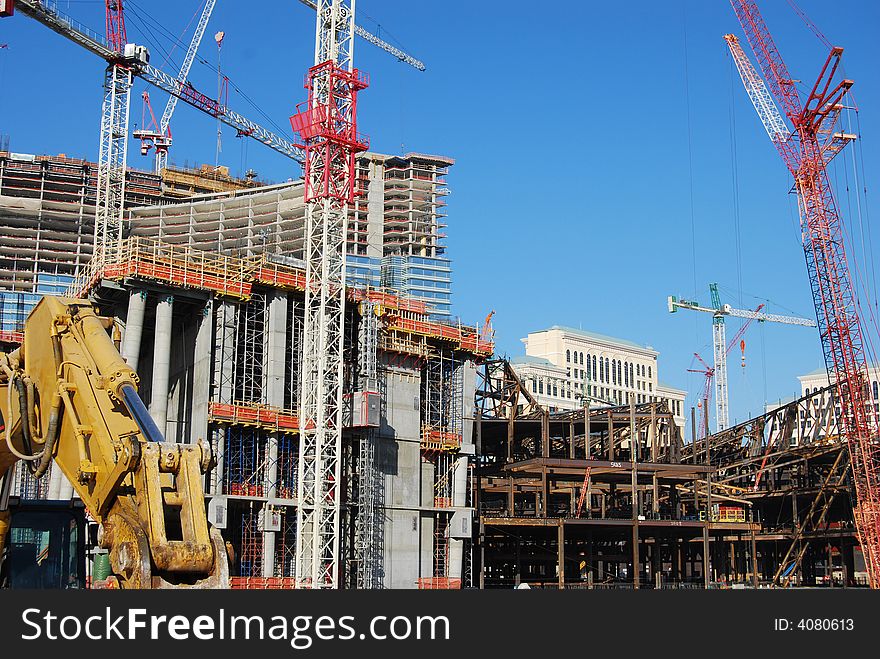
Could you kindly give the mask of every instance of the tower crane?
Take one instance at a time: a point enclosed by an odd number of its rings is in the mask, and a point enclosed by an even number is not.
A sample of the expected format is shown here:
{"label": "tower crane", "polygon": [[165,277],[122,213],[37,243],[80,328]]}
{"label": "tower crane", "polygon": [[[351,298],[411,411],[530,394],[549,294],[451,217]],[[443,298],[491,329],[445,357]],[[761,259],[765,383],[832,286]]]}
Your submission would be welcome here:
{"label": "tower crane", "polygon": [[855,137],[837,129],[843,101],[853,84],[852,80],[836,78],[844,49],[832,46],[816,81],[802,99],[756,3],[751,0],[731,0],[732,7],[756,58],[764,79],[756,72],[734,34],[724,36],[745,88],[771,140],[792,176],[797,194],[803,247],[829,381],[836,382],[840,406],[839,425],[847,443],[855,489],[854,519],[871,587],[880,589],[880,447],[875,426],[870,417],[873,404],[871,387],[867,386],[867,362],[857,298],[849,269],[842,224],[827,169],[830,160]]}
{"label": "tower crane", "polygon": [[[155,171],[158,175],[167,166],[168,152],[172,142],[172,137],[170,129],[170,122],[178,100],[178,96],[170,94],[161,118],[155,128],[143,127],[133,133],[133,137],[142,141],[142,154],[151,147],[155,148]],[[209,20],[217,0],[207,0],[201,14],[182,64],[176,79],[177,85],[181,87],[187,84],[187,79]],[[152,115],[152,107],[148,108]]]}
{"label": "tower crane", "polygon": [[124,196],[131,85],[134,75],[235,129],[239,135],[247,136],[300,163],[304,162],[303,148],[273,133],[228,107],[218,99],[213,99],[197,90],[189,83],[173,77],[149,64],[149,52],[145,47],[127,43],[122,0],[105,0],[106,16],[106,37],[102,37],[63,13],[55,4],[38,0],[17,0],[16,6],[22,13],[102,58],[108,62],[102,113],[96,210],[95,247],[96,255],[109,246],[120,236]]}
{"label": "tower crane", "polygon": [[[708,366],[699,353],[694,353],[694,357],[699,361],[704,369],[686,369],[690,372],[701,373],[707,378],[699,399],[702,403],[700,426],[700,430],[697,436],[703,438],[707,429],[708,405],[712,391],[712,383],[716,373],[716,368]],[[752,312],[748,312],[751,316],[742,325],[728,344],[724,353],[723,363],[726,371],[726,357],[740,341],[751,324],[755,320],[760,320],[760,316],[768,316],[768,314],[759,314],[765,305],[761,304]],[[729,407],[725,401],[725,408]],[[719,427],[719,431],[723,429]]]}
{"label": "tower crane", "polygon": [[345,329],[345,252],[349,204],[354,202],[356,173],[355,154],[368,148],[368,139],[357,131],[357,95],[368,86],[368,77],[354,67],[354,34],[359,34],[422,71],[425,66],[367,33],[354,23],[356,0],[322,0],[302,3],[316,9],[316,38],[314,63],[306,76],[307,101],[298,105],[296,113],[289,120],[305,146],[304,199],[306,206],[304,252],[306,278],[303,327],[303,358],[300,383],[300,446],[297,487],[296,583],[298,588],[339,588],[340,551],[343,373],[343,344]]}
{"label": "tower crane", "polygon": [[715,383],[717,432],[729,428],[729,407],[727,373],[727,355],[745,330],[741,330],[728,347],[726,337],[725,320],[727,316],[742,318],[749,321],[753,320],[811,327],[815,327],[816,323],[809,319],[765,313],[761,311],[763,304],[754,311],[733,308],[728,304],[721,304],[717,284],[711,283],[710,288],[713,307],[704,307],[693,301],[681,300],[671,295],[667,299],[669,313],[674,313],[680,309],[711,313],[713,317],[713,326],[714,377]]}
{"label": "tower crane", "polygon": [[355,154],[368,148],[368,140],[357,132],[357,94],[368,86],[367,78],[354,67],[354,22],[355,0],[319,0],[317,4],[315,60],[307,75],[308,101],[299,105],[290,123],[305,143],[304,200],[306,204],[304,258],[306,263],[303,331],[303,362],[301,367],[299,449],[297,492],[296,584],[298,588],[337,588],[339,584],[339,555],[340,549],[344,314],[345,310],[345,254],[348,208],[355,196]]}

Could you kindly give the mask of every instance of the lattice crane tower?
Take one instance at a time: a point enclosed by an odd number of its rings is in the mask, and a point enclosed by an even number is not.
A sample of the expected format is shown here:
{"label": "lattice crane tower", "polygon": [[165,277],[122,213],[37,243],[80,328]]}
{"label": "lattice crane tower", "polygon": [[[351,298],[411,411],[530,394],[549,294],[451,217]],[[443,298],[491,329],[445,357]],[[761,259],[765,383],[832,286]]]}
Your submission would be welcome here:
{"label": "lattice crane tower", "polygon": [[368,85],[366,79],[353,66],[355,0],[319,0],[317,7],[315,63],[307,75],[308,100],[290,120],[305,142],[305,244],[306,280],[300,404],[300,438],[297,492],[296,584],[298,588],[338,588],[339,582],[344,320],[345,306],[345,251],[348,205],[354,201],[355,154],[367,148],[367,141],[356,132],[357,93]]}
{"label": "lattice crane tower", "polygon": [[[871,389],[868,385],[867,361],[861,320],[845,247],[844,231],[826,166],[854,136],[843,133],[837,126],[843,103],[853,82],[847,79],[836,80],[843,49],[833,46],[817,79],[803,100],[755,3],[749,0],[730,0],[764,77],[764,85],[733,34],[725,37],[745,87],[773,143],[793,177],[798,196],[804,252],[829,380],[836,383],[840,405],[839,423],[849,451],[856,496],[854,518],[872,588],[880,588],[880,447]],[[767,90],[782,110],[769,101]],[[790,131],[783,116],[791,123]]]}

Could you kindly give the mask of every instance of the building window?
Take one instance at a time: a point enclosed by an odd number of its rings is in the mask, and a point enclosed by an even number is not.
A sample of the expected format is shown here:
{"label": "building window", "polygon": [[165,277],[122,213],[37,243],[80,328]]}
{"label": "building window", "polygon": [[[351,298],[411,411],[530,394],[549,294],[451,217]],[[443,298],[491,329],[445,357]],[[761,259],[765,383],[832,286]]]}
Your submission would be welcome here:
{"label": "building window", "polygon": [[570,350],[566,350],[566,362],[569,363],[570,363],[571,359],[571,354]]}
{"label": "building window", "polygon": [[579,353],[580,359],[580,365],[584,365],[584,353],[582,352]]}
{"label": "building window", "polygon": [[595,354],[592,358],[592,370],[593,378],[598,379],[598,374],[596,357]]}
{"label": "building window", "polygon": [[612,360],[611,364],[611,368],[612,384],[617,384],[617,364],[616,360]]}
{"label": "building window", "polygon": [[538,392],[542,395],[544,390],[543,385],[543,380],[539,380],[538,383]]}
{"label": "building window", "polygon": [[652,367],[650,366],[648,366],[648,378],[651,379],[652,377]]}
{"label": "building window", "polygon": [[604,367],[605,365],[605,382],[606,384],[610,382],[610,360],[609,358],[605,358],[604,363],[605,361]]}
{"label": "building window", "polygon": [[554,381],[553,386],[553,395],[554,397],[558,397],[558,391],[556,381]]}
{"label": "building window", "polygon": [[878,383],[876,380],[872,382],[873,394],[875,401],[878,397]]}
{"label": "building window", "polygon": [[625,386],[629,387],[629,366],[628,362],[624,362],[624,366],[623,370],[624,374],[624,382]]}

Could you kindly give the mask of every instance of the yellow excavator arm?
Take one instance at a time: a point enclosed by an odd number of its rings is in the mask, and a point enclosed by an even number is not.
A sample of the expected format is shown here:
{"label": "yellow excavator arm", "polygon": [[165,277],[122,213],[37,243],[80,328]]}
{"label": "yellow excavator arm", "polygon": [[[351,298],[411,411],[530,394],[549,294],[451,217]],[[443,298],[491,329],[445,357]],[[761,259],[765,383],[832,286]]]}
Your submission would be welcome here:
{"label": "yellow excavator arm", "polygon": [[[0,353],[0,410],[3,425],[0,438],[0,476],[22,459],[36,476],[44,474],[53,460],[66,476],[99,525],[99,544],[108,550],[114,580],[123,588],[228,588],[228,564],[224,544],[218,530],[208,526],[201,478],[214,464],[208,444],[185,445],[166,442],[137,393],[138,376],[118,352],[119,331],[112,319],[100,317],[89,301],[45,296],[27,318],[22,346],[10,354]],[[9,524],[0,511],[0,555]]]}

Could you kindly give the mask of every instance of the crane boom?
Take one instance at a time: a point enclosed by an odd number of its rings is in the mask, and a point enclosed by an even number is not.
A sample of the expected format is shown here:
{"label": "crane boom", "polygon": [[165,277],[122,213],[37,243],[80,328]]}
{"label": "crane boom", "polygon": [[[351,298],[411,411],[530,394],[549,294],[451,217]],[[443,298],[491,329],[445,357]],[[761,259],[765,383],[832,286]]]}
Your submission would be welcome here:
{"label": "crane boom", "polygon": [[757,73],[749,61],[735,35],[729,34],[724,36],[728,44],[744,86],[771,140],[775,142],[785,142],[791,134],[788,128],[763,80]]}
{"label": "crane boom", "polygon": [[[217,0],[207,0],[202,12],[183,62],[177,76],[178,85],[185,85],[193,62],[214,7]],[[171,93],[169,97],[159,123],[159,132],[164,135],[169,135],[169,125],[179,97]],[[167,163],[167,148],[163,149],[157,149],[156,156],[156,172],[160,173]]]}
{"label": "crane boom", "polygon": [[771,322],[809,327],[817,327],[815,320],[800,317],[771,314],[758,311],[753,311],[733,308],[728,305],[724,305],[722,313],[729,316],[764,322]]}
{"label": "crane boom", "polygon": [[770,91],[789,119],[793,121],[801,114],[802,106],[795,84],[755,3],[751,1],[731,0],[731,4],[757,60]]}
{"label": "crane boom", "polygon": [[[383,50],[403,62],[420,71],[425,71],[426,67],[423,62],[410,55],[385,41],[355,23],[354,28],[354,33],[362,38],[366,41]],[[299,0],[300,3],[305,5],[316,11],[318,5],[312,0]]]}
{"label": "crane boom", "polygon": [[[141,64],[133,69],[133,74],[160,89],[219,120],[225,124],[237,130],[239,134],[247,136],[300,163],[304,164],[304,154],[302,148],[264,128],[216,100],[198,91],[190,83],[182,83],[177,79],[148,64]],[[106,39],[70,17],[62,13],[53,5],[35,0],[20,0],[15,4],[21,12],[105,60],[112,61],[119,57],[108,44]]]}

